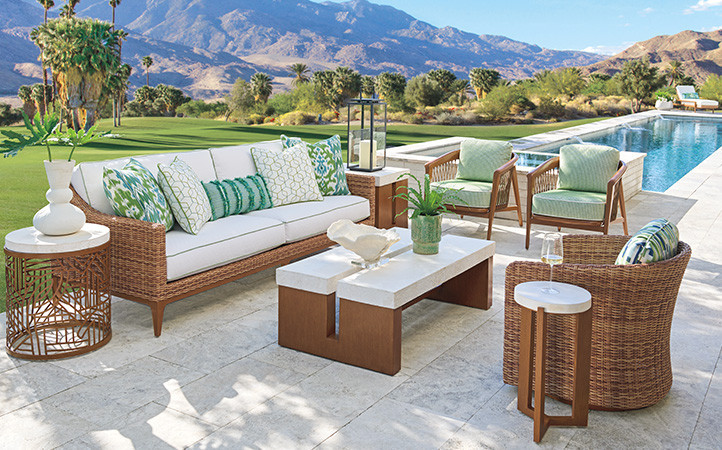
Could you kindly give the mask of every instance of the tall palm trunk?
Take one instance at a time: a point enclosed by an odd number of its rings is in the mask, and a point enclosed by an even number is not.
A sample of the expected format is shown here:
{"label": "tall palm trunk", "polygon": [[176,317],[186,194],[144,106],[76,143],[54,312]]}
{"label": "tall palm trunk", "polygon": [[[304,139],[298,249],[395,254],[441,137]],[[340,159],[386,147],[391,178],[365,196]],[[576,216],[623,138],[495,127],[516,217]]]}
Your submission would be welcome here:
{"label": "tall palm trunk", "polygon": [[[113,127],[118,127],[117,100],[117,94],[113,93],[112,105],[113,123]],[[115,8],[116,7],[111,4],[112,8],[112,30],[115,30]]]}

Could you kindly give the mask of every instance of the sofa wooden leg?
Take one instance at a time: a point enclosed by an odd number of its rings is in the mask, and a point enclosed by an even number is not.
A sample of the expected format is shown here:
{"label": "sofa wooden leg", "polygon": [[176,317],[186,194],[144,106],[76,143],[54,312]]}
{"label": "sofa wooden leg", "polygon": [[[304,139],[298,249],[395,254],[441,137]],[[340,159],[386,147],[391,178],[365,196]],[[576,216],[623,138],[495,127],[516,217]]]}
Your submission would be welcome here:
{"label": "sofa wooden leg", "polygon": [[158,302],[151,305],[152,316],[154,332],[155,337],[159,337],[161,335],[163,318],[164,313],[164,309],[166,305],[160,302]]}
{"label": "sofa wooden leg", "polygon": [[528,215],[527,218],[526,237],[526,241],[525,246],[528,251],[530,243],[531,221]]}

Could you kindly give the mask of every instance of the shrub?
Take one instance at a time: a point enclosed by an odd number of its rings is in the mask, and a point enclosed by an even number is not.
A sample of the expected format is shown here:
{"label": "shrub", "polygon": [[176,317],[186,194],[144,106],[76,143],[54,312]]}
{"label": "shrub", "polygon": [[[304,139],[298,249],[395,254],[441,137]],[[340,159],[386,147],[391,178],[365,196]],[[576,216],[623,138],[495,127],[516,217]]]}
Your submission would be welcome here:
{"label": "shrub", "polygon": [[258,114],[253,113],[255,114],[250,114],[247,119],[249,125],[250,124],[260,124],[264,123],[265,116]]}
{"label": "shrub", "polygon": [[0,103],[0,126],[5,126],[14,124],[22,120],[21,109],[13,108],[9,105],[5,103]]}
{"label": "shrub", "polygon": [[442,125],[450,125],[454,126],[463,125],[470,125],[478,123],[479,119],[477,115],[471,112],[461,112],[457,113],[449,112],[445,112],[436,116],[437,122]]}
{"label": "shrub", "polygon": [[302,111],[294,111],[282,115],[278,117],[277,122],[283,125],[303,125],[315,122],[315,116]]}
{"label": "shrub", "polygon": [[539,104],[536,110],[537,116],[543,118],[560,118],[565,116],[565,109],[561,102],[549,96],[543,96],[539,98]]}
{"label": "shrub", "polygon": [[509,114],[510,110],[513,105],[518,105],[525,106],[529,104],[529,100],[525,97],[522,89],[516,86],[501,85],[494,87],[483,101],[480,110],[481,114],[491,119],[497,120]]}
{"label": "shrub", "polygon": [[718,102],[722,102],[722,77],[712,74],[707,79],[704,84],[700,88],[700,96],[704,98],[717,100]]}
{"label": "shrub", "polygon": [[338,120],[339,116],[338,112],[332,111],[328,111],[322,114],[322,119],[327,122]]}
{"label": "shrub", "polygon": [[264,124],[273,123],[275,122],[276,118],[274,117],[266,117],[263,122]]}
{"label": "shrub", "polygon": [[627,114],[630,109],[630,101],[620,96],[607,96],[601,98],[592,100],[592,105],[599,116],[619,116]]}

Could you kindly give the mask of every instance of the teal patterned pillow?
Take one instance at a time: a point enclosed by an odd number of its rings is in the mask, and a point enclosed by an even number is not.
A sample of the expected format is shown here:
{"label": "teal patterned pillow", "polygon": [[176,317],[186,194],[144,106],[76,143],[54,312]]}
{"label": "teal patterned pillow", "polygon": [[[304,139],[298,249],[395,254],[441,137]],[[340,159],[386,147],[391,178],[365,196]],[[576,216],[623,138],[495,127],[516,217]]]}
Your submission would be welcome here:
{"label": "teal patterned pillow", "polygon": [[664,219],[657,219],[650,222],[639,230],[625,245],[616,260],[615,264],[621,265],[647,263],[662,261],[670,258],[676,255],[679,239],[679,233],[677,227],[672,223]]}
{"label": "teal patterned pillow", "polygon": [[324,140],[319,141],[313,144],[307,144],[299,138],[282,135],[281,138],[283,148],[290,148],[300,144],[306,145],[309,155],[314,167],[314,172],[319,189],[323,196],[340,195],[349,195],[349,191],[346,178],[340,137],[336,135]]}
{"label": "teal patterned pillow", "polygon": [[682,94],[682,98],[685,99],[699,99],[699,95],[695,92],[696,93],[686,93]]}
{"label": "teal patterned pillow", "polygon": [[176,219],[183,230],[191,234],[198,234],[203,225],[211,219],[211,210],[209,201],[201,182],[193,169],[177,156],[170,165],[158,163],[158,184],[166,197]]}
{"label": "teal patterned pillow", "polygon": [[211,221],[232,215],[243,214],[251,211],[272,208],[272,203],[266,185],[265,181],[261,175],[254,175],[248,177],[223,180],[216,180],[209,182],[203,182],[203,186],[209,199],[212,212]]}
{"label": "teal patterned pillow", "polygon": [[164,225],[167,231],[173,227],[174,219],[166,199],[151,172],[135,159],[131,158],[129,162],[121,169],[113,169],[105,167],[103,171],[103,184],[105,193],[116,215]]}

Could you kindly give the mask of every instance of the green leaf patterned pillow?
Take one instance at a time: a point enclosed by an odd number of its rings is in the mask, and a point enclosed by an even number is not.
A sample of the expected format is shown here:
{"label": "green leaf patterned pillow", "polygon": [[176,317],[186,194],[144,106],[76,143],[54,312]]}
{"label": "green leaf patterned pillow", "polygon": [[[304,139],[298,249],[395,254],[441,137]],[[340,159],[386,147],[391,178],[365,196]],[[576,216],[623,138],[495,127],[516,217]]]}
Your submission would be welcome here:
{"label": "green leaf patterned pillow", "polygon": [[677,227],[672,223],[665,219],[657,219],[650,222],[639,230],[625,245],[614,263],[620,265],[647,263],[662,261],[670,258],[676,255],[679,239],[679,233]]}
{"label": "green leaf patterned pillow", "polygon": [[210,202],[212,213],[212,221],[232,215],[243,214],[251,211],[272,208],[271,199],[267,189],[265,181],[259,174],[247,177],[224,180],[214,180],[208,183],[204,182],[202,183]]}
{"label": "green leaf patterned pillow", "polygon": [[319,141],[313,144],[308,144],[299,138],[281,135],[282,144],[284,149],[290,148],[300,144],[305,146],[313,165],[315,177],[320,191],[324,196],[339,195],[346,195],[350,194],[346,178],[340,136],[336,135],[324,140]]}
{"label": "green leaf patterned pillow", "polygon": [[112,169],[107,167],[103,168],[103,184],[105,193],[116,215],[164,225],[167,231],[173,227],[174,219],[166,199],[151,172],[138,161],[132,158],[122,169]]}
{"label": "green leaf patterned pillow", "polygon": [[183,230],[191,234],[198,234],[203,225],[211,219],[211,209],[208,197],[197,175],[184,161],[176,157],[170,165],[158,163],[158,183],[166,198],[176,219]]}
{"label": "green leaf patterned pillow", "polygon": [[316,182],[313,166],[304,145],[298,145],[293,147],[281,150],[257,148],[251,148],[251,153],[258,171],[264,178],[274,207],[300,202],[313,201],[322,201],[323,197]]}

